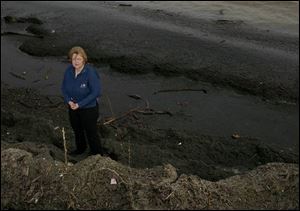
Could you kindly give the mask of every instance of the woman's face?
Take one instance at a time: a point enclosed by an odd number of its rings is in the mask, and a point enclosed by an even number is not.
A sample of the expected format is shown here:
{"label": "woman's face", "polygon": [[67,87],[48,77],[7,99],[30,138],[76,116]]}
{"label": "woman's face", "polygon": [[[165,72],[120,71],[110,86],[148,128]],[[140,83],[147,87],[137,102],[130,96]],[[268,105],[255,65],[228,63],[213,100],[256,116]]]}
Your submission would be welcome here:
{"label": "woman's face", "polygon": [[84,65],[85,64],[84,59],[80,54],[73,54],[72,57],[72,65],[73,65],[75,69],[81,69]]}

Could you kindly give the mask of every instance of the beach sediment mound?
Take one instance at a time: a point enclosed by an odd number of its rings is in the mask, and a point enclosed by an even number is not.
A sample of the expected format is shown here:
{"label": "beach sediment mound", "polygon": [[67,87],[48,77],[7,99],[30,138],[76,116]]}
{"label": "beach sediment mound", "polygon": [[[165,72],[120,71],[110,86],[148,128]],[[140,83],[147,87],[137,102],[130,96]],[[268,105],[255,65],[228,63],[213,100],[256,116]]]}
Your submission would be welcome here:
{"label": "beach sediment mound", "polygon": [[1,150],[1,209],[259,209],[299,209],[299,169],[297,164],[271,163],[261,166],[245,174],[235,176],[215,182],[208,181],[192,175],[178,175],[175,168],[171,165],[158,166],[150,169],[135,169],[121,164],[107,157],[103,157],[99,155],[91,156],[84,160],[73,165],[66,165],[62,162],[37,156],[27,151],[14,148],[10,148]]}

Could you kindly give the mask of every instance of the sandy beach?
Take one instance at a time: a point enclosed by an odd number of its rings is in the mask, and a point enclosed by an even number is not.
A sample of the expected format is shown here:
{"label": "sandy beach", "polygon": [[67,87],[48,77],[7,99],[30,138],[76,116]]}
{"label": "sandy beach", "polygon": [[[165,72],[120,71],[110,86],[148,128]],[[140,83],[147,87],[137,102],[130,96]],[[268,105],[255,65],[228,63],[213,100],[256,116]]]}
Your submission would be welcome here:
{"label": "sandy beach", "polygon": [[[20,202],[12,204],[10,200],[15,198],[13,184],[17,184],[22,173],[36,164],[50,168],[49,172],[28,173],[28,186],[21,186],[25,192],[34,186],[30,181],[40,174],[43,178],[56,183],[54,172],[56,162],[63,166],[64,152],[61,135],[61,127],[66,129],[69,150],[74,147],[74,138],[68,120],[66,108],[62,101],[60,87],[64,70],[68,64],[67,53],[72,46],[79,45],[87,50],[90,63],[95,66],[101,77],[103,92],[100,103],[99,133],[106,152],[106,157],[85,155],[68,158],[72,166],[67,172],[66,186],[73,185],[71,175],[77,174],[84,179],[84,172],[79,166],[107,165],[106,169],[119,169],[126,181],[114,191],[119,194],[113,200],[121,202],[117,206],[105,201],[105,196],[97,195],[101,188],[97,186],[95,195],[104,199],[103,203],[91,203],[91,207],[65,199],[68,203],[56,203],[50,192],[49,197],[54,200],[52,208],[97,208],[186,209],[213,208],[210,202],[202,207],[200,193],[191,203],[187,202],[190,195],[181,196],[171,193],[175,186],[183,190],[186,185],[192,185],[187,189],[193,192],[200,185],[206,184],[212,193],[222,186],[221,198],[227,196],[226,190],[250,178],[251,171],[258,171],[256,181],[266,181],[250,186],[257,194],[232,193],[231,203],[217,204],[215,208],[243,209],[264,208],[299,208],[299,178],[297,172],[299,160],[299,19],[298,2],[163,2],[106,1],[100,2],[1,2],[1,153],[5,162],[1,162],[4,169],[12,174],[1,175],[5,189],[1,187],[1,208],[36,208],[47,209],[48,205],[41,195],[38,203],[25,203],[31,192],[20,196]],[[12,170],[11,156],[22,157],[20,172]],[[286,190],[278,202],[274,197],[269,204],[265,200],[278,190]],[[162,183],[148,183],[144,178],[151,177],[151,173],[166,182]],[[282,184],[279,169],[285,169],[290,176]],[[259,203],[245,202],[254,196],[262,198]],[[118,118],[112,124],[102,125],[111,118]],[[160,201],[157,191],[169,200]],[[176,197],[183,197],[186,202],[178,202]],[[240,203],[237,196],[241,194],[244,203]],[[269,190],[266,184],[277,184]],[[52,184],[43,183],[42,190]],[[80,194],[84,201],[90,199]],[[47,165],[38,159],[46,159]],[[151,203],[151,194],[156,195]],[[140,96],[136,100],[129,96]],[[133,182],[133,170],[136,176]],[[277,181],[268,181],[275,177]]]}

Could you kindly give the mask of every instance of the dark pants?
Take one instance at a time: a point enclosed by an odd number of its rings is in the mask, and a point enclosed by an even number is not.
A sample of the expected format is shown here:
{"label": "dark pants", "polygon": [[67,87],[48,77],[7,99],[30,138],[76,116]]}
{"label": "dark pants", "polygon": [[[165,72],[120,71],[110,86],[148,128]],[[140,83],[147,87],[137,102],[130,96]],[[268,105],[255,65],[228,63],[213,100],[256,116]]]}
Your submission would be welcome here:
{"label": "dark pants", "polygon": [[76,147],[78,151],[82,152],[86,150],[87,146],[85,135],[86,135],[90,149],[91,153],[94,154],[98,154],[98,153],[102,154],[102,151],[100,139],[97,132],[97,120],[99,115],[98,108],[98,104],[97,106],[90,108],[73,110],[69,107],[69,116],[70,122],[75,134],[75,137]]}

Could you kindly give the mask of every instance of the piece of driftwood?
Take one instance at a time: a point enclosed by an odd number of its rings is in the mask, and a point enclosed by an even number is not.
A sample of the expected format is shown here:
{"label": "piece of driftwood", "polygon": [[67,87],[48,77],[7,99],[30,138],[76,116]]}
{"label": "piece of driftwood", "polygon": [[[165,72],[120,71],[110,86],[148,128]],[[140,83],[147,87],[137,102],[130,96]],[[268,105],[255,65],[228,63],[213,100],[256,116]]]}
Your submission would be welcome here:
{"label": "piece of driftwood", "polygon": [[173,114],[171,112],[167,111],[156,111],[152,109],[148,109],[144,110],[138,110],[135,112],[140,113],[146,115],[162,114],[167,114],[171,116],[173,116]]}
{"label": "piece of driftwood", "polygon": [[120,116],[118,117],[114,117],[107,121],[102,124],[105,125],[111,124],[111,123],[121,119],[129,115],[133,115],[134,118],[137,119],[137,116],[133,114],[136,113],[134,112],[139,113],[145,115],[163,114],[167,114],[171,116],[173,116],[173,114],[171,112],[167,111],[156,111],[152,109],[146,108],[140,109],[142,108],[133,108],[135,109],[131,109]]}
{"label": "piece of driftwood", "polygon": [[103,123],[105,125],[109,124],[126,116],[135,111],[139,109],[140,108],[133,108],[135,109],[131,109],[123,114],[121,116],[112,118],[109,120]]}
{"label": "piece of driftwood", "polygon": [[42,81],[39,79],[32,81],[32,83],[36,83]]}
{"label": "piece of driftwood", "polygon": [[133,5],[131,4],[120,3],[119,6],[124,6],[131,7]]}
{"label": "piece of driftwood", "polygon": [[10,31],[1,33],[1,36],[8,35],[16,35],[23,36],[32,37],[39,38],[43,38],[43,36],[41,35],[27,34],[16,32],[8,32]]}
{"label": "piece of driftwood", "polygon": [[130,97],[137,100],[143,100],[145,103],[146,108],[149,108],[149,104],[148,100],[143,99],[140,95],[134,94],[129,94],[131,95],[127,95]]}
{"label": "piece of driftwood", "polygon": [[201,91],[206,94],[207,94],[207,90],[203,89],[197,89],[185,88],[183,89],[173,89],[159,90],[153,93],[154,94],[156,94],[166,92],[174,92],[189,91]]}
{"label": "piece of driftwood", "polygon": [[26,78],[22,76],[12,72],[9,72],[11,75],[19,79],[26,80]]}
{"label": "piece of driftwood", "polygon": [[173,114],[171,112],[167,111],[157,111],[153,109],[150,108],[148,100],[143,99],[142,97],[136,94],[131,94],[127,96],[137,100],[143,100],[145,103],[145,107],[143,108],[138,107],[131,109],[123,114],[117,117],[112,117],[108,120],[103,123],[103,125],[107,125],[112,123],[125,117],[129,115],[132,115],[133,118],[137,120],[138,118],[135,114],[135,113],[139,113],[145,115],[163,114],[167,114],[171,116],[173,116]]}
{"label": "piece of driftwood", "polygon": [[134,94],[132,95],[127,95],[130,97],[137,100],[140,99],[142,99],[141,96],[137,95],[138,94]]}

